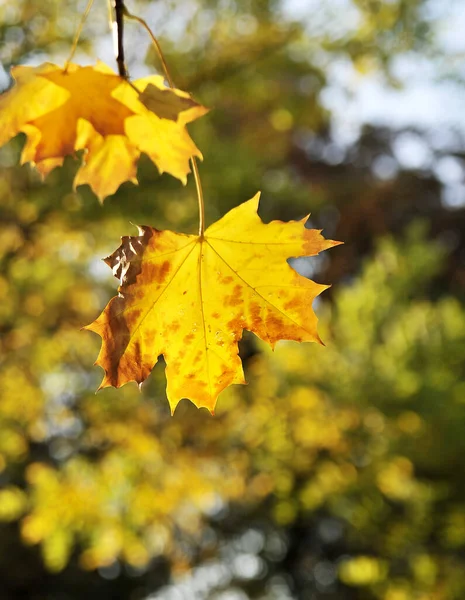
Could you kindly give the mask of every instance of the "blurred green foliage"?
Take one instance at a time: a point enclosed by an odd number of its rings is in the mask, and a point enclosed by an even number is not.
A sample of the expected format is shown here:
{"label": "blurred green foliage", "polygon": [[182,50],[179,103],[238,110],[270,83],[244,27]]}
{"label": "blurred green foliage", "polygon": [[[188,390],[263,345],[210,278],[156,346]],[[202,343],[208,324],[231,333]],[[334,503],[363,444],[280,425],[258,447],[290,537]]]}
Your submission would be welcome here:
{"label": "blurred green foliage", "polygon": [[[312,210],[312,224],[347,243],[322,260],[297,260],[296,267],[333,287],[317,306],[325,348],[282,342],[273,354],[248,334],[241,345],[249,386],[230,389],[220,397],[216,418],[184,401],[171,418],[164,392],[164,374],[160,364],[139,393],[135,385],[94,394],[101,375],[93,365],[100,341],[80,328],[94,319],[118,285],[100,259],[115,250],[120,236],[135,232],[130,222],[195,232],[197,209],[194,188],[158,175],[146,160],[139,169],[140,187],[127,184],[101,207],[86,187],[72,193],[73,158],[42,183],[28,168],[15,166],[23,140],[18,139],[1,151],[0,210],[0,598],[122,598],[227,598],[286,599],[462,600],[464,596],[465,490],[460,471],[465,461],[465,411],[464,208],[450,210],[441,203],[442,184],[432,171],[405,170],[399,163],[388,177],[376,175],[380,157],[395,162],[393,147],[400,132],[367,127],[349,148],[339,148],[331,135],[331,112],[321,101],[332,61],[347,60],[359,73],[376,72],[396,84],[390,65],[397,55],[409,51],[433,55],[437,48],[424,3],[416,0],[357,1],[338,9],[335,3],[316,2],[315,21],[293,19],[278,1],[129,3],[128,9],[145,17],[160,31],[177,82],[214,110],[190,129],[205,158],[201,166],[209,222],[263,188],[262,218],[298,218]],[[1,60],[5,68],[18,61],[64,60],[84,2],[0,2]],[[96,2],[77,58],[91,61],[107,48],[106,11]],[[141,33],[133,23],[127,25],[129,70],[144,62],[138,45]],[[156,69],[156,56],[146,44],[148,69]],[[434,153],[436,162],[453,153],[445,145]],[[356,10],[355,24],[345,28],[341,24]],[[463,148],[453,149],[454,156],[463,161]]]}

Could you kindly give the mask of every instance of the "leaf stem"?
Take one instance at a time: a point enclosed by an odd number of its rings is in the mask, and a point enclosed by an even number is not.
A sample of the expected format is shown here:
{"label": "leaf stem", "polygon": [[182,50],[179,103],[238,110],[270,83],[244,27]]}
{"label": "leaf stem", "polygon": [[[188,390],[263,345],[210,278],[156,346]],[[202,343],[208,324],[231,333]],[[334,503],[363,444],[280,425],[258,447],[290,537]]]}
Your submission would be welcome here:
{"label": "leaf stem", "polygon": [[86,7],[82,16],[75,35],[72,45],[70,53],[64,65],[64,72],[67,72],[70,63],[75,54],[80,37],[84,24],[91,9],[93,4],[94,0],[88,0]]}
{"label": "leaf stem", "polygon": [[169,86],[174,89],[176,87],[171,77],[164,55],[162,51],[161,46],[156,38],[145,20],[138,16],[131,14],[125,6],[124,8],[124,16],[131,20],[135,20],[145,28],[151,39],[156,49],[162,65],[165,77],[168,82]]}
{"label": "leaf stem", "polygon": [[199,237],[203,238],[204,234],[205,226],[205,213],[203,192],[201,182],[200,175],[196,159],[193,155],[190,160],[196,186],[197,196],[199,208]]}
{"label": "leaf stem", "polygon": [[[156,50],[162,66],[165,78],[168,83],[170,88],[175,89],[176,87],[174,83],[169,70],[160,44],[145,20],[129,12],[123,4],[123,13],[126,18],[137,21],[141,25],[143,26],[148,33]],[[190,161],[195,182],[199,209],[199,237],[203,238],[205,227],[205,216],[204,199],[200,175],[196,158],[192,155]]]}

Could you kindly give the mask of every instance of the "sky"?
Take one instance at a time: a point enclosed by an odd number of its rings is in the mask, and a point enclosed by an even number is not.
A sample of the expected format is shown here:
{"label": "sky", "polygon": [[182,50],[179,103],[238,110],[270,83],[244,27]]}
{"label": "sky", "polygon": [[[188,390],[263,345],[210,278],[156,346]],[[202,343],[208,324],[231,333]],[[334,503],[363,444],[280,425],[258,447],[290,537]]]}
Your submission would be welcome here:
{"label": "sky", "polygon": [[[329,83],[322,94],[322,103],[332,114],[332,137],[342,146],[348,146],[357,139],[364,125],[384,126],[394,129],[417,129],[423,133],[408,132],[400,135],[394,145],[395,158],[402,167],[410,169],[432,169],[444,185],[443,203],[450,208],[465,206],[465,181],[463,163],[452,154],[463,150],[465,137],[465,0],[428,0],[423,13],[432,28],[438,52],[431,57],[415,52],[408,52],[395,57],[390,68],[399,85],[395,88],[377,71],[360,74],[348,58],[332,59],[325,67]],[[341,37],[359,24],[359,16],[352,0],[325,0],[323,12],[321,0],[283,0],[283,12],[287,18],[300,20],[305,23],[309,32],[326,28],[330,34]],[[380,176],[389,176],[392,165],[380,165]],[[438,158],[444,151],[450,155]]]}

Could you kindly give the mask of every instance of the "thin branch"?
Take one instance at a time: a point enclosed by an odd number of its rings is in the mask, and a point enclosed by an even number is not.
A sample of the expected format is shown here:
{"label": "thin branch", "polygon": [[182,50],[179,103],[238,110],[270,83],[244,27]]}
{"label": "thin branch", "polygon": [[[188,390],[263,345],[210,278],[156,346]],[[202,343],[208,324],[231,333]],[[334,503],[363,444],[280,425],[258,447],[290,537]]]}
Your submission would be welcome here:
{"label": "thin branch", "polygon": [[77,47],[84,24],[91,9],[93,4],[94,0],[88,0],[85,10],[82,16],[75,35],[72,45],[70,53],[65,63],[64,67],[64,71],[66,72],[73,57],[76,51]]}
{"label": "thin branch", "polygon": [[124,13],[125,11],[124,0],[114,0],[113,6],[115,13],[116,35],[116,59],[119,75],[126,80],[128,78],[128,74],[125,63],[124,50],[124,46],[123,42],[124,38]]}
{"label": "thin branch", "polygon": [[135,20],[145,28],[149,35],[155,47],[160,60],[161,61],[165,77],[170,87],[174,89],[176,87],[174,84],[167,65],[164,55],[162,51],[161,46],[156,38],[145,20],[131,13],[124,7],[124,16],[131,20]]}

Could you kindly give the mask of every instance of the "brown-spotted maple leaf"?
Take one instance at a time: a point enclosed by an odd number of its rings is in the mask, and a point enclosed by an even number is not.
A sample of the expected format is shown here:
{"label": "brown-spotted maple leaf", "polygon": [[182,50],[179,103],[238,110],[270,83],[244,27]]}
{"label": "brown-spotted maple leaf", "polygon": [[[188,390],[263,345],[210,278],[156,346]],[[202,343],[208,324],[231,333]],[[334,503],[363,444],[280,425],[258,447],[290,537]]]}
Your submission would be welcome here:
{"label": "brown-spotted maple leaf", "polygon": [[130,381],[144,382],[161,354],[166,361],[167,395],[173,412],[180,399],[189,398],[197,407],[206,407],[213,412],[219,393],[229,385],[245,383],[238,347],[244,329],[251,331],[273,347],[280,339],[321,342],[317,332],[317,319],[311,303],[327,286],[316,283],[298,274],[286,261],[289,257],[311,256],[340,243],[323,238],[319,230],[305,228],[306,218],[300,221],[263,223],[257,213],[259,193],[254,198],[233,209],[217,222],[209,227],[203,236],[187,235],[145,227],[139,227],[139,236],[123,237],[121,246],[105,260],[120,281],[119,294],[111,300],[98,319],[86,328],[102,336],[102,346],[96,363],[106,371],[100,388],[111,386],[119,387]]}
{"label": "brown-spotted maple leaf", "polygon": [[100,61],[95,67],[69,64],[66,69],[48,63],[35,67],[20,66],[12,68],[12,75],[16,82],[12,89],[0,96],[0,146],[22,131],[28,137],[21,156],[21,163],[31,162],[43,176],[63,163],[64,157],[84,149],[83,162],[74,179],[74,187],[88,183],[101,200],[114,193],[122,183],[129,180],[136,183],[137,162],[142,151],[148,155],[162,173],[167,172],[185,183],[190,170],[189,161],[190,156],[203,157],[184,127],[187,123],[205,114],[207,109],[193,101],[186,92],[165,88],[162,76],[151,76],[130,83],[116,74]]}

